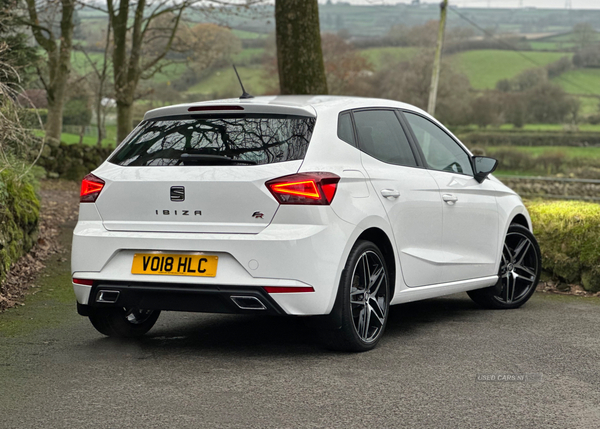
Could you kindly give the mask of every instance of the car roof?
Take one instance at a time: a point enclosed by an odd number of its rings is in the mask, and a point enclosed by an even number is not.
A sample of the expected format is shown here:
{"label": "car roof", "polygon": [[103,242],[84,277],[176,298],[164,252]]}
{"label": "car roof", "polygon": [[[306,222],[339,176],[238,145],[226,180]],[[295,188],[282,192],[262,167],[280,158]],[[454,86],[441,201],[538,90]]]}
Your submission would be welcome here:
{"label": "car roof", "polygon": [[[263,96],[247,99],[234,98],[182,104],[158,108],[147,112],[144,119],[152,119],[162,117],[188,115],[192,112],[213,113],[234,113],[240,108],[246,113],[286,114],[315,117],[320,113],[328,111],[334,111],[338,112],[351,109],[378,107],[398,108],[415,111],[428,116],[425,112],[414,106],[400,102],[386,99],[340,96],[318,95],[287,95],[285,96]],[[233,107],[237,110],[227,110]]]}

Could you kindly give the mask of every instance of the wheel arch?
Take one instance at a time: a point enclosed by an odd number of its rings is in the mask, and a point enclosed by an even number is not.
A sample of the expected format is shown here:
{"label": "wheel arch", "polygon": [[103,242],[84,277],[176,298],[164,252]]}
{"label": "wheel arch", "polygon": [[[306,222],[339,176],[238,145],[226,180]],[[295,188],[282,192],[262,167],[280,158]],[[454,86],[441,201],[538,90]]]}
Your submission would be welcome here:
{"label": "wheel arch", "polygon": [[511,224],[517,224],[522,226],[530,230],[531,230],[530,224],[529,223],[527,219],[523,214],[520,213],[513,217],[513,218],[510,223]]}
{"label": "wheel arch", "polygon": [[521,203],[513,207],[511,211],[506,213],[502,218],[501,225],[499,232],[501,234],[499,238],[496,259],[495,272],[497,272],[500,266],[502,251],[504,245],[504,241],[510,225],[517,224],[526,228],[533,233],[533,229],[530,217],[528,212],[524,205]]}
{"label": "wheel arch", "polygon": [[390,240],[386,233],[382,230],[376,227],[371,227],[360,234],[355,243],[359,240],[366,240],[372,242],[379,248],[382,253],[389,271],[388,276],[390,280],[390,292],[389,296],[391,301],[394,296],[396,284],[396,260],[394,252],[394,249]]}
{"label": "wheel arch", "polygon": [[[388,266],[390,280],[390,302],[392,302],[397,286],[397,272],[402,269],[397,262],[395,246],[390,238],[392,232],[386,233],[386,225],[381,218],[369,218],[362,223],[370,226],[361,228],[362,225],[357,226],[354,233],[349,239],[341,261],[336,283],[339,286],[340,279],[350,251],[359,240],[364,240],[369,241],[378,246],[381,251]],[[328,323],[333,328],[340,328],[342,319],[341,311],[339,287],[337,287],[333,298],[331,311],[327,317]]]}

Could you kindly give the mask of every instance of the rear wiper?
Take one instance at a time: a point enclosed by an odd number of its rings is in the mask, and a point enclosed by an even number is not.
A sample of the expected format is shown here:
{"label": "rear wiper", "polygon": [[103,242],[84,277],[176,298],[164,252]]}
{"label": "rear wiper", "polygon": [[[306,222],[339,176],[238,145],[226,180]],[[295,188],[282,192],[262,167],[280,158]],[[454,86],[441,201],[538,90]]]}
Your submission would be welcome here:
{"label": "rear wiper", "polygon": [[200,154],[196,154],[184,153],[179,156],[184,162],[191,161],[208,161],[213,164],[234,164],[236,163],[252,165],[256,165],[258,163],[256,161],[248,160],[233,159],[225,156],[220,155]]}

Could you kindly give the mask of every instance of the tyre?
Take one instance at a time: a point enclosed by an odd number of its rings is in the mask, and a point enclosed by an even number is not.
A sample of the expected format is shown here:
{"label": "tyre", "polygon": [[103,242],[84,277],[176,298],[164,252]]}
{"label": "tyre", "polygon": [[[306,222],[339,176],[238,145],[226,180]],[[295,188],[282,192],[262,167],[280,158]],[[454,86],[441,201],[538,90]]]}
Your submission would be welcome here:
{"label": "tyre", "polygon": [[509,309],[521,307],[533,294],[539,281],[541,270],[541,252],[536,239],[528,229],[520,225],[513,224],[509,228],[504,243],[499,271],[499,279],[496,285],[482,289],[469,291],[468,294],[472,300],[484,308],[501,309]]}
{"label": "tyre", "polygon": [[147,333],[155,324],[160,314],[160,310],[144,310],[136,308],[127,308],[120,307],[116,308],[96,308],[92,309],[91,314],[88,316],[95,329],[101,333],[110,337],[125,338],[132,338],[141,336]]}
{"label": "tyre", "polygon": [[339,296],[336,305],[341,307],[333,310],[341,312],[341,328],[327,331],[326,340],[328,346],[336,350],[361,352],[373,349],[379,341],[386,327],[389,311],[389,298],[390,283],[388,271],[383,255],[377,246],[371,242],[361,240],[356,243],[350,253],[341,278],[338,292]]}

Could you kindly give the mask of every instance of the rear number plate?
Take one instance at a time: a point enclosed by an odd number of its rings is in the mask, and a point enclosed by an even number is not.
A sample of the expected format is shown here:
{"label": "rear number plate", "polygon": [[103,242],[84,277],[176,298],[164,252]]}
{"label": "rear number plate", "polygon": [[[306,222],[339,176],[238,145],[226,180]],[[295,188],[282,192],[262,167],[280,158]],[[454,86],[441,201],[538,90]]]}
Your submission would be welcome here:
{"label": "rear number plate", "polygon": [[134,254],[133,262],[131,270],[132,274],[174,275],[197,276],[215,277],[218,263],[218,256],[210,255],[184,254],[164,254]]}

